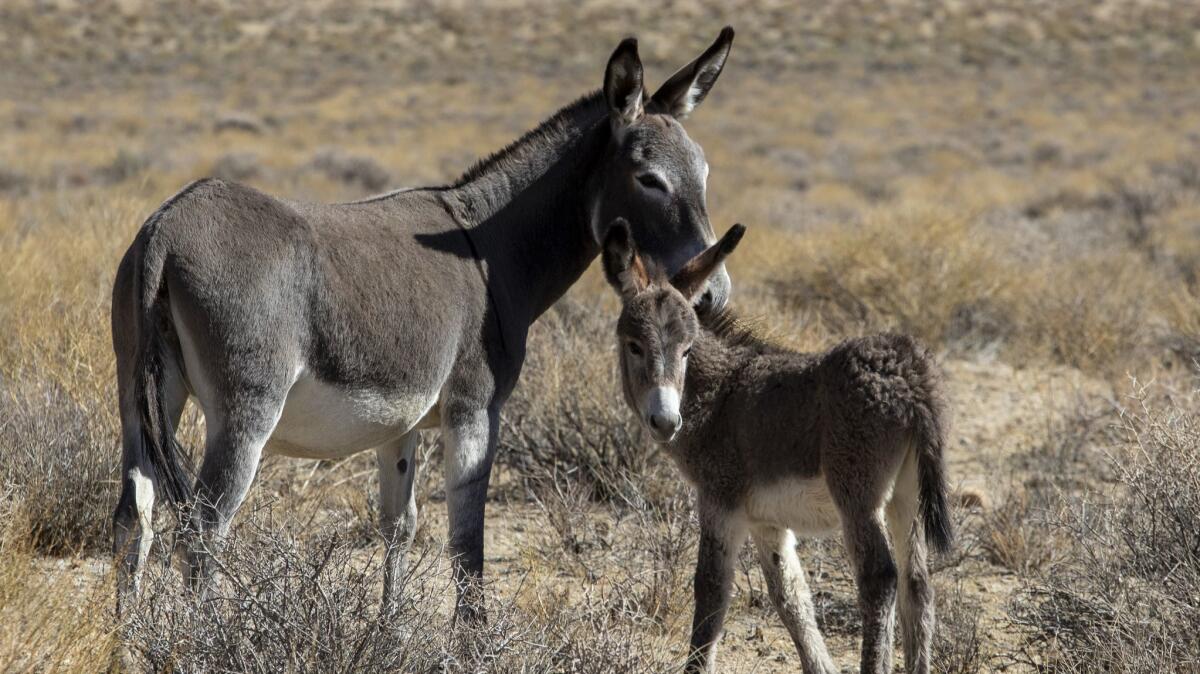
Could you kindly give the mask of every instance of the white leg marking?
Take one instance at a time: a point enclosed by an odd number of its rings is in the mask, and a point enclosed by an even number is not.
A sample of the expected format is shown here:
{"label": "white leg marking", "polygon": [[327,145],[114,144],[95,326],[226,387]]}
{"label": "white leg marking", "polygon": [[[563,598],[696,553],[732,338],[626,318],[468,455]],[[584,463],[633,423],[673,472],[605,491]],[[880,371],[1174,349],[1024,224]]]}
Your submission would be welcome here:
{"label": "white leg marking", "polygon": [[141,532],[139,539],[137,564],[132,581],[135,591],[139,587],[142,572],[153,542],[152,513],[154,498],[154,489],[153,482],[135,466],[129,472],[128,476],[134,487],[134,499],[139,521]]}

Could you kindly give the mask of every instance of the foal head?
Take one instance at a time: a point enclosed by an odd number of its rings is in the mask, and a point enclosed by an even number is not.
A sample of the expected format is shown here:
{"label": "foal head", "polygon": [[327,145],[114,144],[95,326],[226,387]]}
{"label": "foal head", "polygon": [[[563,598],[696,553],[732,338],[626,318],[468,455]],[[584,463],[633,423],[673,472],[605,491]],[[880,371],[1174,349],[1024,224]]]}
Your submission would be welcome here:
{"label": "foal head", "polygon": [[603,248],[603,265],[607,280],[619,292],[623,305],[617,327],[619,360],[625,399],[657,442],[671,441],[682,425],[680,405],[689,353],[700,329],[693,304],[706,290],[710,277],[723,268],[724,259],[735,249],[746,229],[741,224],[735,225],[717,242],[690,259],[669,279],[659,267],[650,265],[639,255],[626,222],[620,218],[610,226]]}

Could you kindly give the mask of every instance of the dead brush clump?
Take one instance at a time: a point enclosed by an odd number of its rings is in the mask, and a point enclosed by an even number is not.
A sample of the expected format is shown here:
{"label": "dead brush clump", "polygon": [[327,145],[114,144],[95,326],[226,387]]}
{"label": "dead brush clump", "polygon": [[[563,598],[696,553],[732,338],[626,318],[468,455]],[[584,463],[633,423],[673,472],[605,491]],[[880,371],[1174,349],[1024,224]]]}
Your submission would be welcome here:
{"label": "dead brush clump", "polygon": [[1010,493],[1000,504],[984,515],[981,546],[989,561],[1020,574],[1034,573],[1046,566],[1053,560],[1059,545],[1045,521],[1046,504],[1035,505],[1035,499],[1045,500],[1023,489]]}
{"label": "dead brush clump", "polygon": [[24,535],[42,554],[63,555],[101,549],[109,545],[113,487],[116,481],[119,435],[108,412],[94,409],[95,400],[81,400],[56,383],[6,380],[0,374],[0,484],[13,491],[22,504]]}
{"label": "dead brush clump", "polygon": [[1161,309],[1161,292],[1164,282],[1135,250],[1120,250],[1105,254],[1073,259],[1067,264],[1028,270],[1020,302],[1013,307],[1021,339],[1013,345],[1018,353],[1069,365],[1085,371],[1120,377],[1131,363],[1142,363],[1155,340],[1150,327],[1152,316]]}
{"label": "dead brush clump", "polygon": [[356,186],[367,192],[378,192],[387,188],[392,178],[386,170],[370,157],[350,154],[336,149],[326,149],[315,153],[310,166],[328,177],[350,186]]}
{"label": "dead brush clump", "polygon": [[990,647],[982,632],[982,608],[978,602],[970,599],[960,583],[949,589],[943,589],[937,593],[937,628],[934,634],[933,671],[939,674],[972,674],[988,671],[991,657]]}
{"label": "dead brush clump", "polygon": [[[610,609],[635,589],[626,574],[604,589],[586,586],[581,601],[568,603],[538,587],[520,589],[524,600],[489,604],[487,625],[450,627],[453,589],[443,549],[419,546],[411,554],[400,605],[392,616],[378,614],[382,555],[358,551],[333,527],[308,532],[290,527],[268,508],[249,514],[217,561],[220,574],[216,589],[202,599],[182,589],[178,574],[160,564],[148,572],[143,598],[126,630],[128,651],[151,671],[203,672],[212,671],[271,672],[383,671],[508,672],[551,671],[574,672],[646,672],[671,670],[665,636],[643,630],[637,620]],[[489,590],[490,598],[503,595]]]}
{"label": "dead brush clump", "polygon": [[1195,413],[1195,396],[1157,396],[1145,388],[1135,392],[1131,407],[1121,418],[1122,445],[1109,457],[1120,486],[1110,495],[1097,493],[1062,511],[1057,523],[1071,543],[1069,551],[1029,583],[1010,608],[1009,619],[1023,634],[1023,647],[1011,655],[1016,662],[1046,670],[1074,672],[1142,672],[1193,671],[1200,663],[1200,527],[1200,420]]}
{"label": "dead brush clump", "polygon": [[[664,461],[655,462],[636,422],[620,402],[620,386],[614,363],[613,312],[591,310],[574,293],[558,303],[532,329],[523,378],[504,412],[499,461],[509,467],[523,482],[566,479],[588,485],[591,499],[605,501],[645,496],[632,486],[634,481],[651,480]],[[536,485],[524,484],[537,492]]]}

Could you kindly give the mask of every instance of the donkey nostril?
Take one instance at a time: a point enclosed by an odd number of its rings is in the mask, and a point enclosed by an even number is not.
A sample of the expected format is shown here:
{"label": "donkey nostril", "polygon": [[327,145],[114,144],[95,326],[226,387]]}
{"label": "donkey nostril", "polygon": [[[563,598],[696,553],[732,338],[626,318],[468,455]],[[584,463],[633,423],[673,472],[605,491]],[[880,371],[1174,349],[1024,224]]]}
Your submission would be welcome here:
{"label": "donkey nostril", "polygon": [[652,414],[650,418],[650,424],[653,429],[660,432],[673,432],[679,429],[681,425],[681,418],[677,415],[668,415]]}

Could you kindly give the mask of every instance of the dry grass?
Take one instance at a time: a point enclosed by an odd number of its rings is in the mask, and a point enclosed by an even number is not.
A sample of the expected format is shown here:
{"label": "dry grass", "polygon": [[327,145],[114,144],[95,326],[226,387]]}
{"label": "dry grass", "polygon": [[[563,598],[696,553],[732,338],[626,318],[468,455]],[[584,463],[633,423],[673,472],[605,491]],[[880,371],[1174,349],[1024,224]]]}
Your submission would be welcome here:
{"label": "dry grass", "polygon": [[1195,599],[1200,591],[1200,541],[1195,524],[1200,516],[1200,466],[1197,455],[1199,436],[1193,394],[1166,397],[1156,388],[1138,388],[1120,422],[1124,441],[1109,458],[1118,477],[1117,489],[1076,495],[1057,521],[1070,542],[1063,557],[1031,582],[1011,607],[1011,621],[1024,632],[1023,647],[1012,656],[1015,661],[1031,666],[1070,672],[1138,672],[1191,671],[1200,665],[1200,610]]}
{"label": "dry grass", "polygon": [[[881,328],[916,333],[955,365],[951,476],[985,489],[989,506],[959,515],[962,546],[935,564],[941,621],[938,670],[1161,671],[1197,668],[1196,623],[1194,374],[1200,360],[1200,135],[1200,100],[1194,38],[1182,3],[1056,4],[1053,9],[896,1],[884,7],[845,3],[821,12],[811,3],[585,6],[556,13],[535,2],[349,10],[317,2],[283,13],[268,2],[244,7],[158,3],[133,19],[126,9],[65,15],[20,1],[0,8],[0,44],[26,46],[1,51],[0,174],[0,670],[92,671],[117,649],[105,558],[120,445],[107,310],[115,265],[143,218],[187,180],[214,172],[286,196],[324,201],[359,197],[382,186],[441,183],[599,81],[599,66],[614,42],[636,25],[654,82],[726,19],[740,29],[729,71],[688,127],[711,161],[710,212],[718,230],[743,221],[751,231],[731,263],[737,305],[769,334],[804,349]],[[645,442],[619,399],[611,333],[616,304],[594,270],[533,328],[525,374],[507,411],[488,528],[494,621],[485,634],[449,639],[437,438],[423,445],[418,499],[426,506],[406,612],[394,621],[379,621],[374,460],[265,461],[220,593],[201,606],[178,590],[174,572],[156,564],[148,607],[123,640],[145,664],[182,671],[331,670],[668,671],[679,662],[690,619],[690,577],[696,530],[687,492],[668,463]],[[734,670],[783,671],[796,666],[745,553],[722,661]],[[804,542],[801,548],[823,628],[840,663],[852,664],[858,622],[852,585],[837,541]],[[1130,374],[1157,381],[1146,410],[1113,399]],[[181,430],[186,446],[199,447],[203,422],[191,409]],[[516,25],[519,39],[493,39],[495,25]]]}
{"label": "dry grass", "polygon": [[7,672],[46,671],[94,671],[95,663],[106,661],[118,644],[108,613],[112,598],[112,585],[106,577],[88,578],[82,584],[73,563],[48,565],[39,556],[29,537],[30,521],[18,502],[7,495],[0,502],[0,669]]}

